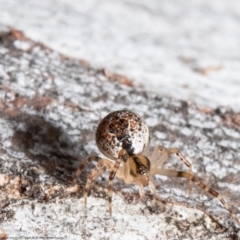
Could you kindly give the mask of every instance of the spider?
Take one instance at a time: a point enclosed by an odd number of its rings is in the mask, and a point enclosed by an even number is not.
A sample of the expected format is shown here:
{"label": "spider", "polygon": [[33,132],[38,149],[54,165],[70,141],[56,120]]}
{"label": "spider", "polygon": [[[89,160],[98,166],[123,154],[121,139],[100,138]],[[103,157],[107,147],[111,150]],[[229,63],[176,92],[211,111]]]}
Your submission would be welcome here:
{"label": "spider", "polygon": [[[155,187],[152,176],[157,174],[172,177],[179,177],[187,179],[194,183],[220,201],[224,207],[228,210],[237,223],[240,224],[239,220],[231,208],[221,196],[218,192],[206,185],[198,178],[192,174],[192,165],[182,154],[177,148],[166,148],[162,146],[156,146],[152,153],[150,150],[150,143],[149,130],[147,125],[139,115],[133,112],[126,110],[113,111],[101,120],[96,132],[96,142],[99,149],[107,158],[101,158],[98,156],[89,156],[78,168],[74,180],[75,185],[79,176],[84,168],[92,161],[97,161],[98,164],[88,177],[84,192],[84,203],[86,207],[88,194],[92,181],[101,175],[106,170],[110,171],[108,183],[108,202],[109,214],[112,215],[112,183],[116,175],[119,179],[123,179],[126,184],[134,183],[138,185],[141,199],[145,195],[144,187],[149,186],[151,192],[155,196]],[[189,170],[188,172],[166,169],[163,168],[164,163],[168,160],[170,156],[175,154],[178,158]]]}

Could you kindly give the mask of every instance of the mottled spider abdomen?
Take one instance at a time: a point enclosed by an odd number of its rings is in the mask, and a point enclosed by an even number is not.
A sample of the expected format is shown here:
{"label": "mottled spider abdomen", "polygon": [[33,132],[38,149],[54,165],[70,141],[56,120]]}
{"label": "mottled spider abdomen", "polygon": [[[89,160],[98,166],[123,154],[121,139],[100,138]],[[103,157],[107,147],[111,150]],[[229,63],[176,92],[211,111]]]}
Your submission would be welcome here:
{"label": "mottled spider abdomen", "polygon": [[120,150],[123,149],[127,150],[129,155],[137,154],[141,153],[148,144],[149,140],[149,132],[148,127],[144,121],[140,116],[133,112],[126,110],[119,110],[121,111],[116,111],[109,114],[104,118],[102,120],[98,126],[96,133],[96,142],[98,147],[103,154],[107,157],[111,159],[116,159]]}

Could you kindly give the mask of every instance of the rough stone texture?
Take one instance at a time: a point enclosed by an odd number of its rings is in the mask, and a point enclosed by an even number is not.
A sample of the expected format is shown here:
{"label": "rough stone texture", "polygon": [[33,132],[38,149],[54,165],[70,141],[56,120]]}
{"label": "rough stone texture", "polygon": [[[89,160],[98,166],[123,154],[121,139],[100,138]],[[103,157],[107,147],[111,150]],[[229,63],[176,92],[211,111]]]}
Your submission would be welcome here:
{"label": "rough stone texture", "polygon": [[[193,163],[193,172],[219,192],[234,209],[239,219],[240,193],[239,115],[230,109],[224,108],[211,109],[199,108],[194,104],[165,97],[160,97],[156,94],[143,91],[131,86],[131,82],[126,78],[93,68],[82,60],[71,59],[25,37],[20,31],[6,29],[0,33],[0,106],[1,110],[0,121],[0,187],[1,209],[0,221],[1,227],[0,235],[4,240],[4,233],[9,237],[64,237],[64,239],[130,239],[202,239],[237,239],[240,233],[239,228],[221,204],[196,186],[189,196],[188,191],[188,183],[184,180],[156,176],[157,197],[155,201],[148,190],[145,199],[139,200],[137,187],[133,185],[126,186],[121,180],[114,180],[113,217],[109,217],[107,210],[106,191],[107,173],[98,179],[91,192],[86,210],[83,206],[82,194],[86,178],[93,164],[86,169],[81,176],[78,189],[72,187],[73,173],[85,157],[99,152],[94,141],[95,130],[102,117],[114,110],[127,108],[136,112],[144,118],[149,126],[152,139],[152,147],[161,144],[167,147],[172,146],[180,148],[182,152]],[[178,160],[174,158],[165,167],[186,170]]]}
{"label": "rough stone texture", "polygon": [[0,23],[12,26],[22,30],[33,39],[43,42],[52,48],[69,56],[86,59],[96,66],[106,67],[110,70],[126,75],[147,89],[169,97],[182,100],[190,100],[202,106],[210,106],[214,108],[220,105],[229,106],[240,112],[240,96],[239,92],[240,78],[239,58],[240,48],[240,30],[239,25],[240,7],[239,0],[161,0],[157,1],[135,0],[40,0],[23,0],[19,1],[13,0],[0,0]]}

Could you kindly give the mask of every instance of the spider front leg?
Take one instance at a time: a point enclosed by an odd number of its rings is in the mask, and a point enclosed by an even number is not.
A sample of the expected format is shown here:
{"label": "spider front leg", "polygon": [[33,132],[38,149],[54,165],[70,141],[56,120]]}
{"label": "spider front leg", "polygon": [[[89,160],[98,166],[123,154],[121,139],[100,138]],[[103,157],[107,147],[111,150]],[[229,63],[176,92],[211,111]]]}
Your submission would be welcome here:
{"label": "spider front leg", "polygon": [[[153,168],[156,168],[156,170],[164,165],[164,163],[168,161],[170,156],[174,154],[175,154],[182,163],[187,167],[188,167],[190,173],[192,173],[192,167],[191,163],[187,160],[177,148],[168,148],[168,149],[162,146],[156,146],[151,156],[151,161],[153,165]],[[190,180],[189,185],[189,192],[191,192],[192,188],[192,183]]]}
{"label": "spider front leg", "polygon": [[179,150],[180,149],[174,148],[171,148],[167,149],[169,155],[176,154],[177,157],[181,160],[183,164],[189,168],[189,172],[192,173],[192,166],[190,162],[185,158]]}
{"label": "spider front leg", "polygon": [[[155,198],[156,192],[155,184],[154,183],[152,177],[149,177],[149,188],[154,198]],[[139,190],[140,199],[144,199],[143,198],[145,195],[144,185],[140,182],[136,181],[137,186],[138,184]]]}
{"label": "spider front leg", "polygon": [[219,200],[222,204],[229,212],[234,220],[240,225],[240,221],[239,220],[233,211],[231,207],[230,207],[219,193],[210,187],[206,185],[202,182],[196,177],[191,173],[187,172],[171,170],[167,169],[159,169],[154,173],[157,174],[172,177],[179,177],[188,179],[193,182],[201,188],[206,192],[207,192]]}
{"label": "spider front leg", "polygon": [[[167,149],[167,150],[169,154],[169,155],[176,154],[177,157],[179,157],[177,158],[181,160],[184,165],[188,167],[190,173],[192,173],[192,166],[190,162],[185,158],[179,150],[180,149],[174,148],[171,148]],[[190,180],[189,185],[189,194],[191,193],[192,189],[192,183]]]}

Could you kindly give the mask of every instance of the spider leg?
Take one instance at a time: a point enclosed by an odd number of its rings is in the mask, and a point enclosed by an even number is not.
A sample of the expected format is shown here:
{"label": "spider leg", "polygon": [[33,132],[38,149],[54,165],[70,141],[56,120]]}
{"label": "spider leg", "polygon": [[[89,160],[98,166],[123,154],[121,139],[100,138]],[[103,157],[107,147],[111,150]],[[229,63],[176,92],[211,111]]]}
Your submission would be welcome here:
{"label": "spider leg", "polygon": [[179,150],[180,149],[174,148],[171,148],[167,149],[169,155],[176,154],[177,157],[181,160],[184,165],[188,167],[190,172],[192,173],[192,166],[190,162],[185,158]]}
{"label": "spider leg", "polygon": [[[136,182],[139,188],[140,199],[142,199],[145,195],[144,185],[142,183],[138,182]],[[151,177],[150,176],[149,183],[149,188],[151,192],[154,196],[155,198],[155,195],[156,191],[155,186]]]}
{"label": "spider leg", "polygon": [[[113,167],[109,176],[108,187],[108,200],[109,210],[109,214],[112,215],[112,182],[119,168],[121,162],[124,162],[125,167],[126,166],[129,156],[126,150],[122,149],[119,153],[118,158],[115,163]],[[127,169],[124,171],[126,175],[127,173]]]}
{"label": "spider leg", "polygon": [[140,199],[143,199],[144,195],[145,197],[145,192],[144,187],[141,183],[137,183],[139,189]]}
{"label": "spider leg", "polygon": [[[192,166],[190,162],[185,158],[179,150],[180,149],[174,148],[171,148],[167,149],[169,155],[176,154],[177,157],[181,160],[184,165],[188,167],[190,173],[192,173]],[[192,189],[192,183],[190,180],[189,185],[189,194],[191,193]]]}
{"label": "spider leg", "polygon": [[[169,160],[169,156],[174,154],[181,160],[183,164],[189,168],[189,172],[192,173],[192,167],[191,163],[187,160],[177,148],[170,148],[168,149],[162,146],[156,146],[150,157],[151,161],[151,173],[154,174],[158,171],[158,169],[162,168],[163,164]],[[192,187],[192,183],[190,180],[189,185],[189,194],[191,191]]]}
{"label": "spider leg", "polygon": [[156,191],[155,185],[152,179],[152,176],[149,181],[149,187],[151,192],[155,197]]}
{"label": "spider leg", "polygon": [[77,183],[77,181],[80,175],[83,170],[90,162],[95,161],[99,162],[101,159],[100,157],[96,156],[91,156],[87,158],[86,158],[83,163],[79,166],[75,174],[75,176],[73,180],[73,185],[76,185]]}
{"label": "spider leg", "polygon": [[102,174],[106,169],[109,170],[111,170],[113,167],[113,163],[106,159],[101,159],[98,164],[88,177],[84,192],[84,203],[85,207],[87,203],[87,198],[88,194],[92,181]]}
{"label": "spider leg", "polygon": [[201,188],[206,192],[207,192],[220,201],[224,207],[228,210],[232,217],[240,226],[240,222],[239,220],[233,211],[231,207],[230,207],[219,193],[210,187],[201,182],[201,180],[196,177],[191,173],[188,172],[178,171],[166,169],[158,169],[157,174],[172,177],[180,177],[188,179],[193,182]]}
{"label": "spider leg", "polygon": [[153,168],[159,168],[163,166],[163,164],[169,160],[169,156],[174,154],[182,161],[184,165],[188,167],[190,172],[192,172],[192,166],[190,162],[185,158],[179,150],[180,149],[175,148],[171,148],[167,149],[165,147],[161,146],[156,146],[150,157],[151,161],[151,163],[153,166]]}

